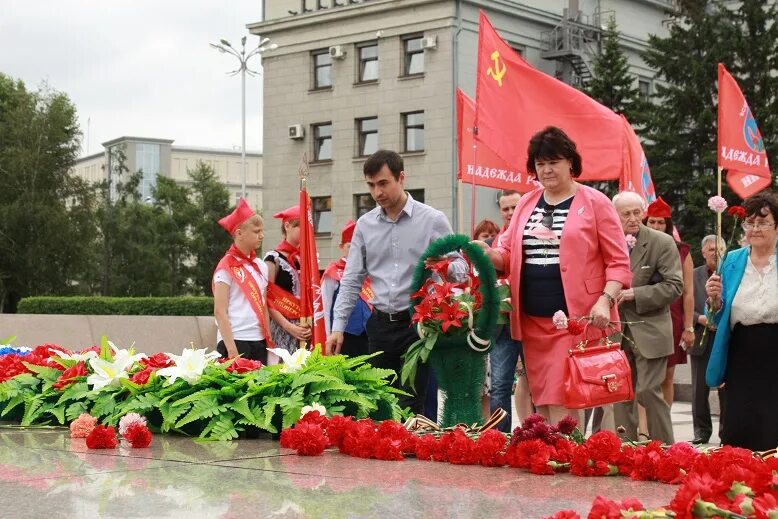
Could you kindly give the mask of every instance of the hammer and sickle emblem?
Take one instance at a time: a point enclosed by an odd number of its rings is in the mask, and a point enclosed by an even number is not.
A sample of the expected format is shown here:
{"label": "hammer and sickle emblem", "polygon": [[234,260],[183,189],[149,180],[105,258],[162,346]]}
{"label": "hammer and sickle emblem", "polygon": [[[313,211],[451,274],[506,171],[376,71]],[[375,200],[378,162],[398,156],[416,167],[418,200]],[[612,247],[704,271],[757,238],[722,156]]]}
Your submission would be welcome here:
{"label": "hammer and sickle emblem", "polygon": [[491,76],[497,82],[500,87],[502,86],[502,80],[507,70],[507,67],[504,62],[502,62],[499,52],[495,50],[491,55],[491,59],[492,59],[494,63],[494,67],[489,67],[487,71],[487,75]]}

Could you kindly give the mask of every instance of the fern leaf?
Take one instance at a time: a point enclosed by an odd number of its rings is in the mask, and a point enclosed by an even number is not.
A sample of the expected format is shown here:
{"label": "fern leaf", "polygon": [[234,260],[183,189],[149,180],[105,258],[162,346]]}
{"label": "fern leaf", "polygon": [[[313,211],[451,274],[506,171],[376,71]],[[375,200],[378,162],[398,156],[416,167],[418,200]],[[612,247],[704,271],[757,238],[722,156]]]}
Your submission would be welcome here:
{"label": "fern leaf", "polygon": [[204,398],[211,398],[215,401],[220,394],[220,389],[216,388],[206,388],[191,394],[189,396],[173,401],[172,406],[179,406],[184,405],[190,403],[196,402]]}

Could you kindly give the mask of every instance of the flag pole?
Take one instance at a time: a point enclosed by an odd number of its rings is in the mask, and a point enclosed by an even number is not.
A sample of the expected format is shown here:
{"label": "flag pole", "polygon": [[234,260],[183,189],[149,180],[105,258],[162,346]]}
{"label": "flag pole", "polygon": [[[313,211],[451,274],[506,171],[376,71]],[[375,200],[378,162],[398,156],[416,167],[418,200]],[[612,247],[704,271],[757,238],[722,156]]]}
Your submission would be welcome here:
{"label": "flag pole", "polygon": [[[722,240],[722,213],[717,211],[717,238],[716,247],[715,247],[717,271],[720,271],[720,266],[721,256],[719,250],[719,244]],[[721,166],[717,166],[717,194],[720,198],[722,194],[722,173],[723,169]]]}
{"label": "flag pole", "polygon": [[477,169],[477,140],[478,128],[474,125],[472,129],[473,135],[473,171],[471,177],[471,222],[470,235],[473,240],[475,238],[474,233],[476,223],[475,222],[476,190],[475,178]]}
{"label": "flag pole", "polygon": [[[306,193],[307,197],[307,178],[309,174],[307,155],[307,152],[304,152],[298,168],[298,174],[300,182],[300,193]],[[301,315],[300,322],[300,326],[305,327],[312,328],[313,316]],[[303,340],[299,340],[298,349],[307,349],[307,341]],[[308,219],[308,215],[310,208],[308,204],[306,204],[306,214],[300,214],[300,218]],[[305,290],[305,287],[301,287],[301,290]],[[302,227],[302,222],[300,224]]]}

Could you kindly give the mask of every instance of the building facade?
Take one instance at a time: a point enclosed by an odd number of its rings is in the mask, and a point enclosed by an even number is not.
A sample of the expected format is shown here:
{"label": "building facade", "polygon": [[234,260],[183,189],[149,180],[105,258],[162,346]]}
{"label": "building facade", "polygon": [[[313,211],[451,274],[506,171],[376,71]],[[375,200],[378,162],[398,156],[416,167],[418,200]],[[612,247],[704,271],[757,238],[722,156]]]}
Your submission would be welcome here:
{"label": "building facade", "polygon": [[[195,169],[200,161],[212,167],[220,181],[225,184],[231,194],[231,203],[235,204],[240,196],[242,187],[242,160],[240,151],[233,150],[175,146],[173,140],[135,137],[121,137],[102,143],[104,151],[77,160],[72,173],[90,182],[99,182],[109,179],[108,174],[116,175],[116,153],[119,149],[124,153],[126,166],[129,172],[143,171],[143,176],[140,187],[141,200],[152,201],[152,191],[158,174],[170,178],[183,185],[192,183],[186,171]],[[262,208],[263,156],[258,153],[246,153],[247,172],[246,177],[247,201],[259,212]]]}
{"label": "building facade", "polygon": [[[270,214],[297,203],[297,167],[304,153],[310,161],[309,191],[313,200],[318,249],[322,266],[338,256],[339,230],[348,219],[355,219],[374,206],[361,172],[365,157],[380,147],[399,151],[405,160],[406,188],[419,199],[445,212],[455,229],[469,234],[473,196],[468,185],[457,185],[455,91],[459,87],[474,98],[479,9],[484,11],[504,39],[536,68],[575,85],[591,77],[591,60],[599,49],[599,36],[609,16],[615,17],[637,86],[648,96],[653,88],[653,73],[641,59],[649,34],[666,35],[665,20],[673,2],[651,0],[273,0],[263,2],[264,21],[248,25],[252,34],[271,38],[279,47],[263,54],[264,120],[265,204]],[[475,221],[488,217],[499,222],[496,204],[497,190],[478,187],[475,194]],[[267,241],[273,244],[279,237],[278,226],[269,225]]]}

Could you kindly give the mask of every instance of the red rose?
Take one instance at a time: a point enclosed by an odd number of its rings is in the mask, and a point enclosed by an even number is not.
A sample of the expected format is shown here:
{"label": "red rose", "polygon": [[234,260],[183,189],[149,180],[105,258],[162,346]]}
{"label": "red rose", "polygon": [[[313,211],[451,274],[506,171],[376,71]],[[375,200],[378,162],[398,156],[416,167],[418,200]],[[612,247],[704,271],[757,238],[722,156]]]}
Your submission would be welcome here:
{"label": "red rose", "polygon": [[47,359],[52,356],[58,355],[58,352],[66,353],[67,354],[71,354],[72,352],[65,348],[61,346],[54,344],[46,343],[36,347],[31,353],[37,356],[42,358]]}
{"label": "red rose", "polygon": [[263,367],[263,364],[259,361],[248,359],[242,357],[238,357],[233,360],[233,362],[227,367],[227,371],[239,374],[257,370]]}
{"label": "red rose", "polygon": [[82,361],[64,371],[53,385],[54,388],[61,391],[75,383],[77,378],[87,376],[87,371],[85,367],[85,363]]}
{"label": "red rose", "polygon": [[84,354],[90,351],[92,351],[98,354],[98,356],[101,352],[101,347],[97,345],[93,345],[95,346],[87,347],[83,348],[79,353]]}
{"label": "red rose", "polygon": [[130,379],[130,381],[136,384],[140,385],[144,385],[148,383],[150,376],[150,374],[157,370],[147,367],[142,370],[135,373]]}
{"label": "red rose", "polygon": [[148,448],[152,439],[152,435],[148,427],[140,423],[134,423],[127,428],[124,438],[130,443],[133,448]]}
{"label": "red rose", "polygon": [[111,426],[107,426],[97,425],[89,434],[86,438],[86,444],[89,449],[112,449],[118,447],[118,442],[114,428]]}
{"label": "red rose", "polygon": [[139,361],[143,366],[158,369],[169,367],[174,365],[174,361],[165,353],[159,352],[147,358],[143,358]]}

